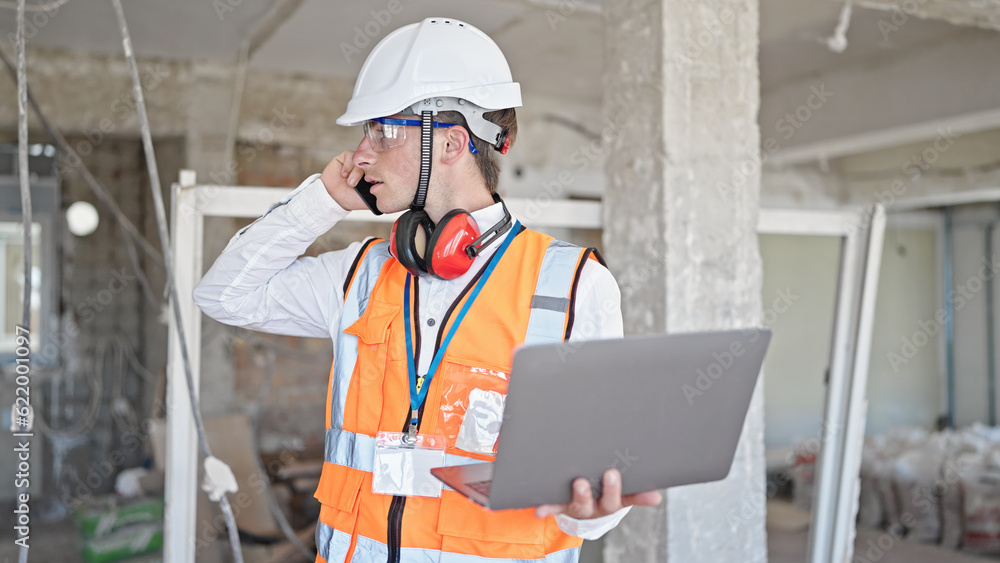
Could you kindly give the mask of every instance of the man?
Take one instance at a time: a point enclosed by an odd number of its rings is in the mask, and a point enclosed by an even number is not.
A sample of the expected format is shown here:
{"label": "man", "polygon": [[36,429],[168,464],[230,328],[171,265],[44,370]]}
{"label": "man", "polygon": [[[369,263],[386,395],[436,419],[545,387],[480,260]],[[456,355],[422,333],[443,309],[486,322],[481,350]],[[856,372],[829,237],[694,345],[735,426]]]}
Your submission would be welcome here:
{"label": "man", "polygon": [[[519,89],[499,48],[480,30],[458,20],[431,18],[393,32],[375,47],[363,66],[341,125],[363,125],[365,135],[355,151],[344,151],[256,222],[236,235],[195,290],[195,300],[207,315],[227,323],[279,334],[334,338],[334,358],[328,395],[325,465],[316,495],[322,505],[317,532],[318,561],[577,561],[582,538],[597,538],[617,524],[632,504],[657,504],[657,492],[621,497],[620,473],[610,469],[604,476],[602,497],[595,501],[585,478],[575,481],[572,503],[493,513],[438,485],[423,467],[493,459],[513,349],[523,344],[622,337],[620,295],[613,277],[589,249],[576,248],[519,226],[496,194],[499,170],[496,153],[504,153],[517,135],[514,108],[521,105]],[[369,184],[378,212],[409,211],[396,221],[390,241],[367,240],[317,257],[297,259],[307,246],[351,211],[367,208],[356,187]]]}

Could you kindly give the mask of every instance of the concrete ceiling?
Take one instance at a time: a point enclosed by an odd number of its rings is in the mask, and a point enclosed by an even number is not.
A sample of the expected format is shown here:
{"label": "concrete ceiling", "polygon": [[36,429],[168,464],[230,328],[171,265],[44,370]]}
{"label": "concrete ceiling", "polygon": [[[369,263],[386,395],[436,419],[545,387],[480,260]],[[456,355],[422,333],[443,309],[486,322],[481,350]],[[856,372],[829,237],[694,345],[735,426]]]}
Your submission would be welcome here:
{"label": "concrete ceiling", "polygon": [[824,42],[833,34],[843,5],[827,0],[761,0],[761,37],[760,56],[762,89],[765,94],[785,83],[812,75],[816,76],[840,68],[873,65],[890,58],[906,54],[918,49],[931,48],[959,35],[996,35],[997,32],[958,26],[942,21],[926,20],[910,17],[901,25],[893,25],[892,13],[854,6],[846,35],[847,47],[841,54],[831,51]]}
{"label": "concrete ceiling", "polygon": [[[507,54],[514,74],[527,92],[595,103],[601,96],[602,22],[596,3],[562,3],[546,0],[400,0],[367,2],[308,0],[254,56],[252,67],[334,76],[352,80],[372,46],[391,29],[435,15],[446,15],[470,22],[490,34]],[[869,59],[891,57],[907,51],[932,46],[960,33],[996,33],[914,18],[890,31],[879,22],[886,22],[892,13],[856,7],[847,36],[848,46],[844,53],[832,53],[821,41],[834,31],[842,5],[828,0],[761,0],[761,83],[764,92],[787,81],[841,66],[863,64]],[[266,13],[274,0],[131,0],[125,5],[135,47],[139,56],[233,62],[237,59],[240,42]],[[103,53],[121,53],[120,35],[108,0],[71,0],[52,16],[30,14],[37,28],[28,45]],[[558,22],[550,20],[561,6],[580,6]],[[0,18],[0,35],[13,32],[14,17]],[[402,7],[394,16],[385,9],[392,3]]]}
{"label": "concrete ceiling", "polygon": [[906,0],[860,0],[860,4],[867,7],[883,10],[896,12],[896,21],[903,21],[910,15],[921,18],[947,21],[960,25],[975,26],[988,29],[1000,30],[1000,0],[923,0],[911,3]]}

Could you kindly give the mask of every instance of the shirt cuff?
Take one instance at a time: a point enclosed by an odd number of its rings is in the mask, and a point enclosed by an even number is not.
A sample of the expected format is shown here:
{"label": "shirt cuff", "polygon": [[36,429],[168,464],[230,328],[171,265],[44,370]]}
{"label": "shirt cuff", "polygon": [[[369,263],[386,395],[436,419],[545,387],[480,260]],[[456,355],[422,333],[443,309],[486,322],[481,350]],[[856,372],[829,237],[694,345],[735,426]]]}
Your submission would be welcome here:
{"label": "shirt cuff", "polygon": [[587,540],[596,540],[618,525],[631,508],[630,506],[621,509],[611,514],[601,517],[583,520],[573,518],[564,514],[557,514],[556,519],[557,523],[561,530],[567,534]]}
{"label": "shirt cuff", "polygon": [[350,212],[345,210],[330,196],[321,180],[321,174],[314,174],[308,178],[295,190],[284,199],[292,215],[300,220],[303,226],[317,236],[323,235]]}

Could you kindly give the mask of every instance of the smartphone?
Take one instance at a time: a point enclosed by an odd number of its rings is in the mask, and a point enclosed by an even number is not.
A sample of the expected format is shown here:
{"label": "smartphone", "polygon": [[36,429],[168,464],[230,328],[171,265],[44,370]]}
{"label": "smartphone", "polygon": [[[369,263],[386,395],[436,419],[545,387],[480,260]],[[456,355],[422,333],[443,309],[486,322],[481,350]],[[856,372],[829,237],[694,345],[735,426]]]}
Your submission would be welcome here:
{"label": "smartphone", "polygon": [[358,185],[354,186],[354,188],[365,202],[369,209],[376,215],[380,215],[383,213],[378,210],[378,201],[372,193],[372,185],[363,178],[358,181]]}
{"label": "smartphone", "polygon": [[377,209],[377,199],[371,192],[372,184],[366,181],[362,178],[354,188],[374,215],[382,215],[383,213]]}

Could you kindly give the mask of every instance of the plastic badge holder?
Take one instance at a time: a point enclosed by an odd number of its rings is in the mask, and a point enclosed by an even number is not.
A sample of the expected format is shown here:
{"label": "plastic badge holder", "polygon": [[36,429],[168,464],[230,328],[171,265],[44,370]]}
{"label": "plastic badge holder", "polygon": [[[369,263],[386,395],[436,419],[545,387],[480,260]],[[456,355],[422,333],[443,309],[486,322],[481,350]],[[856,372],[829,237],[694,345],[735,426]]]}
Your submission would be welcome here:
{"label": "plastic badge holder", "polygon": [[408,496],[441,497],[442,483],[431,474],[431,469],[444,466],[446,441],[444,435],[433,435],[417,434],[412,441],[407,433],[379,431],[376,435],[375,455],[373,468],[372,491],[377,494]]}

